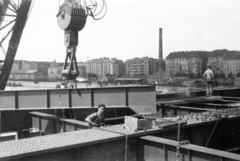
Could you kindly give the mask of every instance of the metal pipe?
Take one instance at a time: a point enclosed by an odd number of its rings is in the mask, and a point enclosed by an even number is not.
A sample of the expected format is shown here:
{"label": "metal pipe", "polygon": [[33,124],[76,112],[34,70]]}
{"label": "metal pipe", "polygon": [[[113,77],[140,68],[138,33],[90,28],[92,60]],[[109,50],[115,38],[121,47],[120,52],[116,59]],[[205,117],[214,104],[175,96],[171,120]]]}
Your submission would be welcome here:
{"label": "metal pipe", "polygon": [[180,143],[180,131],[181,125],[182,124],[178,123],[178,132],[177,139]]}
{"label": "metal pipe", "polygon": [[0,113],[0,143],[1,141],[1,122],[2,124],[1,119],[1,110]]}
{"label": "metal pipe", "polygon": [[125,161],[128,161],[128,135],[125,135]]}

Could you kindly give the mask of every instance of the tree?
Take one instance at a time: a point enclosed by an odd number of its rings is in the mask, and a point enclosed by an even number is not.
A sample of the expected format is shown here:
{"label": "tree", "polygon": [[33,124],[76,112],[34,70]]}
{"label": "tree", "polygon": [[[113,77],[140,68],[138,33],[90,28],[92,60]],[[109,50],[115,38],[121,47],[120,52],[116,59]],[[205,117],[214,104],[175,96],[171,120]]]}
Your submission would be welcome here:
{"label": "tree", "polygon": [[200,72],[199,72],[196,74],[196,78],[202,78],[202,76]]}
{"label": "tree", "polygon": [[87,75],[88,79],[93,79],[91,78],[97,79],[98,77],[96,74],[92,73],[88,73]]}
{"label": "tree", "polygon": [[187,77],[188,75],[186,73],[182,73],[182,77]]}
{"label": "tree", "polygon": [[236,77],[240,77],[240,73],[239,71],[236,75]]}
{"label": "tree", "polygon": [[193,73],[189,73],[188,76],[189,78],[194,79],[194,74]]}
{"label": "tree", "polygon": [[231,71],[227,76],[227,78],[233,78],[233,75]]}
{"label": "tree", "polygon": [[181,76],[180,73],[176,73],[175,76],[176,77],[180,77]]}
{"label": "tree", "polygon": [[220,78],[220,74],[216,73],[214,73],[214,78],[216,79]]}
{"label": "tree", "polygon": [[105,74],[105,76],[114,76],[111,74]]}
{"label": "tree", "polygon": [[219,74],[219,78],[225,78],[225,74],[222,72]]}

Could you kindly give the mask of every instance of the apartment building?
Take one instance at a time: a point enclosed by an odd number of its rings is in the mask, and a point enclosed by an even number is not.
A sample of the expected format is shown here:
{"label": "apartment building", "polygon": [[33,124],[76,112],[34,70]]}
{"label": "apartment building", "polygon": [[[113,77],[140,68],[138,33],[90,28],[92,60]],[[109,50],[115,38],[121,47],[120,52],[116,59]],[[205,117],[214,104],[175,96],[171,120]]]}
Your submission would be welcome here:
{"label": "apartment building", "polygon": [[48,78],[51,79],[61,79],[62,77],[62,69],[64,68],[60,67],[51,67],[53,68],[48,68]]}
{"label": "apartment building", "polygon": [[235,76],[236,76],[236,74],[240,72],[240,52],[238,51],[229,51],[225,49],[223,50],[215,50],[211,53],[210,54],[208,60],[208,65],[211,65],[212,67],[213,72],[216,73],[221,74],[219,73],[224,73],[226,76],[231,73]]}
{"label": "apartment building", "polygon": [[135,58],[126,60],[125,65],[125,74],[128,75],[132,76],[135,75],[150,75],[156,72],[157,72],[158,68],[158,59],[151,58],[145,57],[141,58]]}
{"label": "apartment building", "polygon": [[78,67],[79,75],[81,77],[86,77],[86,63],[80,62],[77,63]]}
{"label": "apartment building", "polygon": [[213,73],[217,73],[219,74],[223,72],[224,70],[224,58],[226,54],[229,51],[225,50],[214,50],[214,51],[210,53],[208,58],[208,62],[207,64],[213,67],[212,68]]}
{"label": "apartment building", "polygon": [[48,75],[48,68],[50,68],[50,62],[36,62],[37,66],[37,70],[42,72],[46,78]]}
{"label": "apartment building", "polygon": [[184,73],[188,75],[188,74],[192,73],[195,75],[200,74],[202,75],[205,70],[206,70],[208,57],[209,52],[192,51],[190,52],[174,52],[169,54],[166,58],[166,71],[171,74],[169,75],[175,76],[178,72],[178,74],[182,74]]}
{"label": "apartment building", "polygon": [[12,66],[11,73],[25,73],[26,71],[33,70],[37,70],[37,64],[36,62],[26,61],[19,60],[15,60]]}
{"label": "apartment building", "polygon": [[102,77],[108,74],[119,76],[119,75],[123,74],[123,64],[122,60],[119,60],[115,58],[110,59],[108,58],[102,58],[98,59],[88,60],[86,63],[86,69],[87,73],[92,73],[98,75],[98,77]]}
{"label": "apartment building", "polygon": [[229,53],[224,55],[223,68],[223,70],[222,68],[224,74],[227,76],[228,76],[228,74],[232,73],[234,77],[235,76],[236,76],[237,73],[240,73],[240,52],[231,52]]}

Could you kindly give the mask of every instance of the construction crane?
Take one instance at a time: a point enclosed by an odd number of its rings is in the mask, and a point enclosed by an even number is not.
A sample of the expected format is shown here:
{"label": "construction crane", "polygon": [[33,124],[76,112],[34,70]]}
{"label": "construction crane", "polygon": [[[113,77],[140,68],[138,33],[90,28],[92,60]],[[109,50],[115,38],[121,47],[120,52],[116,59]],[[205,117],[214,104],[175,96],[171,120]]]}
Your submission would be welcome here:
{"label": "construction crane", "polygon": [[105,0],[99,0],[101,1],[93,0],[65,0],[65,2],[60,6],[59,11],[57,15],[57,22],[60,29],[64,30],[64,43],[66,47],[66,55],[64,64],[62,72],[62,76],[67,79],[65,79],[67,85],[68,81],[74,81],[75,83],[75,88],[77,87],[76,78],[79,74],[77,63],[76,55],[76,51],[78,44],[78,32],[82,30],[84,27],[86,23],[88,15],[89,16],[90,16],[95,20],[100,20],[106,15],[107,9]]}
{"label": "construction crane", "polygon": [[[4,90],[6,86],[9,76],[14,60],[19,44],[22,34],[24,28],[27,20],[30,9],[32,2],[32,0],[20,0],[18,4],[16,3],[12,0],[0,0],[0,31],[4,30],[6,27],[10,27],[10,30],[4,35],[2,39],[0,39],[0,48],[1,48],[4,55],[5,55],[5,59],[0,61],[1,62],[3,63],[2,67],[0,70],[0,90]],[[3,47],[2,44],[6,39],[10,34],[12,36],[11,37],[9,41],[8,49],[6,51]],[[6,17],[10,18],[9,19],[6,23],[6,24],[1,23],[4,22]],[[10,11],[11,13],[10,14],[6,11]]]}
{"label": "construction crane", "polygon": [[[57,15],[57,19],[58,25],[64,32],[64,41],[66,48],[66,56],[62,72],[62,76],[66,78],[66,84],[69,80],[73,80],[75,83],[76,88],[76,78],[79,74],[77,65],[76,52],[76,48],[78,44],[78,32],[82,30],[86,23],[88,15],[95,20],[99,20],[103,18],[106,14],[107,8],[105,0],[65,0],[63,4],[60,6],[59,11]],[[10,28],[8,32],[7,31],[1,40],[0,38],[0,47],[6,59],[0,61],[0,67],[1,65],[0,74],[0,90],[4,90],[6,86],[10,73],[15,57],[19,44],[22,34],[33,5],[32,0],[18,0],[17,3],[13,0],[0,0],[0,31]],[[8,48],[7,50],[4,49],[2,43],[10,36]],[[6,22],[6,16],[9,19]]]}

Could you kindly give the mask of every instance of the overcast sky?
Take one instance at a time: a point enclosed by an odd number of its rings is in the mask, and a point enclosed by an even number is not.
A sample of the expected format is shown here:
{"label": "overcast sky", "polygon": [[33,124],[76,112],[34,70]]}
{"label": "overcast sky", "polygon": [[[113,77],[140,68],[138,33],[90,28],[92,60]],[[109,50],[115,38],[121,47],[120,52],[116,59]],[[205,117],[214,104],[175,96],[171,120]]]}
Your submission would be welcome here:
{"label": "overcast sky", "polygon": [[[77,60],[80,61],[104,57],[115,58],[124,60],[136,57],[149,57],[158,58],[159,45],[159,28],[163,28],[163,57],[165,58],[170,52],[179,51],[185,51],[198,50],[211,51],[217,49],[240,50],[240,0],[106,0],[108,10],[106,15],[102,20],[96,21],[88,17],[85,28],[79,32],[79,44],[77,48]],[[56,16],[59,6],[59,0],[36,0],[22,37],[16,57],[19,60],[54,61],[63,62],[65,58],[64,33],[58,26]]]}

